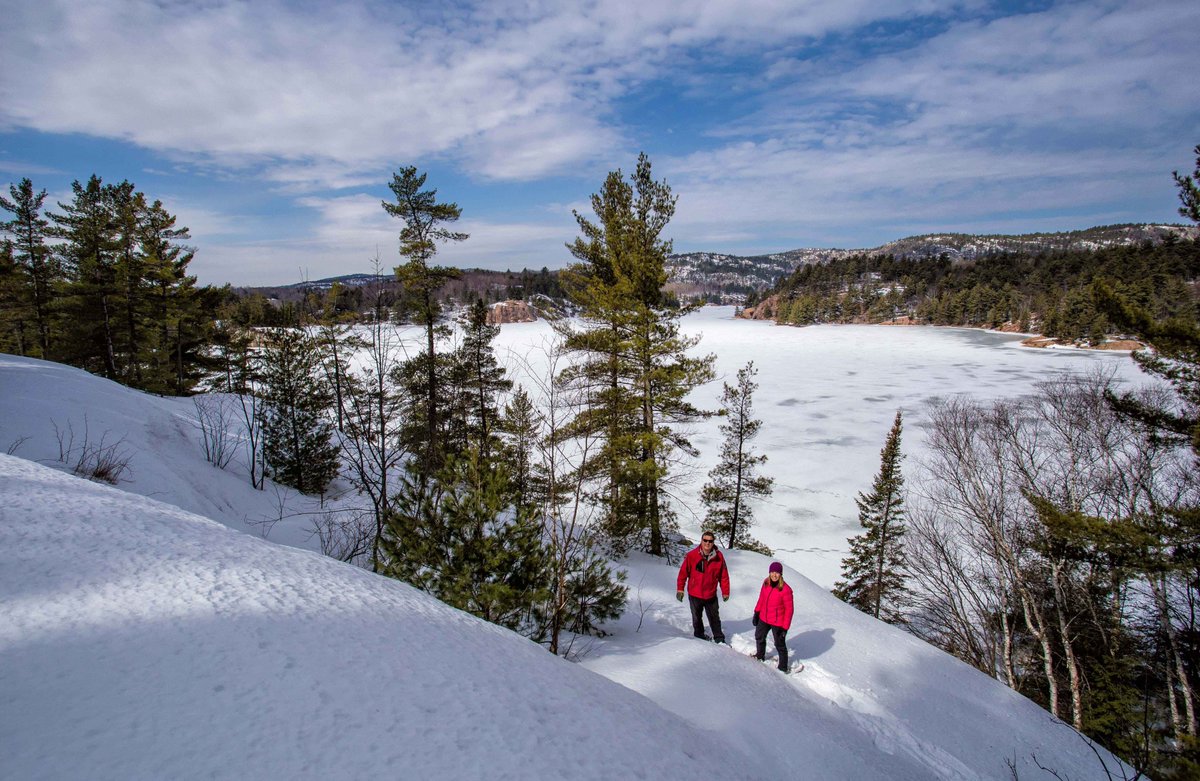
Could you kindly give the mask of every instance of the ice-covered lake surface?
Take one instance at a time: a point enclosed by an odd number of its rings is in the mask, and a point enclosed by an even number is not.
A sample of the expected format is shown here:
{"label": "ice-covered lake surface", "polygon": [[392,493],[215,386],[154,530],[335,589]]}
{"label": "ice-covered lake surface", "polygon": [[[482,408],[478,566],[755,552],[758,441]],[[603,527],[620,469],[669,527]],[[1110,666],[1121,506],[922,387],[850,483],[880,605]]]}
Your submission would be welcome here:
{"label": "ice-covered lake surface", "polygon": [[[753,535],[772,548],[779,559],[827,588],[837,580],[849,537],[859,532],[855,495],[868,489],[879,466],[879,454],[898,408],[904,412],[905,428],[902,440],[905,474],[914,474],[922,454],[929,400],[961,394],[983,399],[1014,398],[1032,393],[1037,383],[1062,373],[1083,374],[1097,369],[1113,371],[1117,379],[1128,383],[1147,382],[1127,353],[1021,347],[1018,335],[959,328],[834,325],[799,328],[777,326],[770,322],[733,319],[733,307],[705,307],[683,319],[685,333],[702,335],[697,353],[714,355],[717,380],[697,390],[691,400],[705,409],[716,410],[723,381],[734,383],[737,370],[752,359],[759,371],[754,413],[765,422],[754,446],[770,458],[761,471],[775,479],[774,496],[756,505]],[[695,539],[704,521],[699,492],[720,448],[719,417],[695,424],[692,442],[701,452],[692,465],[692,480],[672,491],[682,531]],[[494,346],[515,380],[528,383],[527,372],[544,373],[544,346],[553,335],[547,322],[504,325]]]}

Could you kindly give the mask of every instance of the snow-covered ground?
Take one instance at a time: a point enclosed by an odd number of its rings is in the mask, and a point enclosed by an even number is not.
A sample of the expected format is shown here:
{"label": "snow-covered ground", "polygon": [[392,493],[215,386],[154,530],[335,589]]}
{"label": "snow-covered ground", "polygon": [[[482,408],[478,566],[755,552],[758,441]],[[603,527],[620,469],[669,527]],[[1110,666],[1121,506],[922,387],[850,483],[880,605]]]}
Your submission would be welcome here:
{"label": "snow-covered ground", "polygon": [[660,778],[709,776],[754,779],[780,774],[779,757],[746,755],[735,748],[731,736],[704,729],[509,632],[457,611],[408,586],[311,553],[258,540],[172,506],[89,482],[13,457],[0,456],[0,774],[13,779],[352,778]]}
{"label": "snow-covered ground", "polygon": [[[1010,779],[1009,760],[1025,778],[1040,777],[1033,758],[1067,778],[1104,777],[1093,751],[1066,725],[985,675],[834,600],[825,590],[854,521],[852,495],[869,484],[888,425],[898,405],[911,417],[906,451],[919,450],[920,401],[937,394],[1020,395],[1048,373],[1105,365],[1136,379],[1126,356],[1014,349],[1008,336],[960,330],[841,327],[794,329],[728,320],[729,310],[713,309],[688,318],[726,377],[752,357],[761,368],[758,412],[768,423],[759,442],[779,483],[771,504],[759,510],[759,537],[778,548],[798,602],[788,646],[807,669],[787,676],[747,658],[752,636],[749,618],[768,559],[747,552],[729,554],[734,596],[722,608],[731,648],[692,640],[686,608],[674,601],[675,567],[643,556],[627,560],[631,604],[608,638],[580,640],[573,664],[400,584],[318,556],[255,539],[267,527],[246,522],[281,516],[268,539],[312,548],[303,513],[316,503],[285,491],[254,491],[241,471],[215,469],[201,457],[192,401],[156,398],[55,364],[0,355],[0,448],[21,458],[0,455],[0,776],[7,778],[329,777],[579,778],[674,777],[861,779]],[[89,441],[121,442],[131,470],[117,489],[63,474],[52,423],[80,434],[86,414]],[[499,342],[515,365],[546,335],[545,324],[505,326]],[[716,455],[716,420],[696,428],[705,471]],[[715,403],[719,383],[697,394]]]}

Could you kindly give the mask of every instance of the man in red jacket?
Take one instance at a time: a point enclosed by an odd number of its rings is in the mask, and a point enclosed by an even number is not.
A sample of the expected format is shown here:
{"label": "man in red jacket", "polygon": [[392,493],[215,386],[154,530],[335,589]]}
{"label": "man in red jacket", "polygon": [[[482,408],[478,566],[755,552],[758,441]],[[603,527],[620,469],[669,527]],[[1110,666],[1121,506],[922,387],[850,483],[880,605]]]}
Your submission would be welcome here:
{"label": "man in red jacket", "polygon": [[677,579],[677,600],[682,601],[686,582],[693,627],[694,637],[707,639],[704,630],[702,614],[706,614],[712,631],[712,639],[717,643],[725,642],[719,615],[719,604],[717,598],[717,589],[719,584],[725,601],[729,600],[730,582],[724,557],[716,548],[714,535],[710,532],[703,532],[700,546],[690,551],[684,556]]}

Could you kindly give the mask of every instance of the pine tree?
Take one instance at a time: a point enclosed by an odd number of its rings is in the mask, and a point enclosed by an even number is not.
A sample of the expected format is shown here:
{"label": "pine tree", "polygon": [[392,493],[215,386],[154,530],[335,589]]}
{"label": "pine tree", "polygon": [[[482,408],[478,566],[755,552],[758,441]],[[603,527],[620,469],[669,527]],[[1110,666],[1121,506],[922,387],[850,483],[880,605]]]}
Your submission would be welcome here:
{"label": "pine tree", "polygon": [[860,493],[856,500],[864,533],[850,539],[850,556],[843,560],[841,581],[835,584],[834,595],[876,618],[892,623],[904,623],[902,609],[906,599],[905,577],[903,479],[900,468],[901,452],[902,413],[898,411],[881,454],[881,467],[868,494]]}
{"label": "pine tree", "polygon": [[64,240],[59,251],[63,258],[63,281],[55,286],[57,318],[62,325],[55,352],[66,361],[128,385],[160,393],[187,394],[206,371],[214,367],[209,351],[213,316],[222,293],[210,288],[196,288],[196,280],[185,272],[194,252],[176,242],[188,238],[187,228],[175,228],[175,220],[157,200],[152,203],[128,181],[107,186],[95,175],[84,185],[74,182],[72,202],[59,204],[63,213],[48,215],[55,224],[50,234]]}
{"label": "pine tree", "polygon": [[339,470],[339,451],[333,439],[333,427],[326,416],[330,405],[330,394],[319,373],[320,356],[317,346],[302,330],[276,329],[263,353],[263,376],[265,408],[263,415],[263,444],[265,460],[273,480],[309,494],[323,494]]}
{"label": "pine tree", "polygon": [[16,262],[13,242],[4,238],[0,243],[0,351],[21,355],[27,355],[31,352],[34,328],[26,301],[24,281]]}
{"label": "pine tree", "polygon": [[47,194],[45,190],[35,193],[31,180],[25,178],[17,185],[10,186],[11,201],[0,196],[0,207],[14,215],[12,220],[0,223],[0,233],[10,234],[13,265],[7,320],[13,323],[21,353],[48,359],[51,355],[52,329],[52,314],[51,303],[55,285],[61,278],[61,267],[46,240],[51,235],[50,224],[41,212]]}
{"label": "pine tree", "polygon": [[[615,570],[607,559],[600,555],[592,545],[586,543],[567,547],[565,560],[561,562],[562,583],[560,589],[551,594],[552,598],[537,606],[537,617],[543,629],[544,639],[549,640],[551,652],[569,654],[570,648],[560,648],[560,633],[564,630],[575,635],[589,635],[602,634],[600,624],[620,617],[626,604],[628,589],[624,584],[626,577],[624,572]],[[560,566],[556,563],[553,567],[557,572]],[[534,639],[543,640],[543,635]]]}
{"label": "pine tree", "polygon": [[186,273],[195,251],[181,242],[190,238],[188,228],[176,226],[176,218],[165,209],[160,201],[156,200],[141,210],[137,227],[140,253],[143,265],[146,332],[141,338],[145,350],[138,359],[145,364],[146,380],[143,388],[156,392],[183,395],[192,391],[203,372],[219,366],[209,355],[215,325],[209,313],[215,310],[221,294],[209,288],[196,288],[196,277]]}
{"label": "pine tree", "polygon": [[451,437],[458,450],[473,445],[486,458],[493,454],[499,445],[498,434],[500,428],[499,397],[510,390],[513,384],[495,358],[492,342],[499,333],[499,327],[487,323],[488,307],[480,300],[468,308],[463,324],[463,341],[455,355],[454,384],[458,391],[456,417],[460,417],[461,435]]}
{"label": "pine tree", "polygon": [[396,277],[404,286],[409,309],[426,332],[425,350],[407,363],[407,382],[414,404],[419,403],[423,408],[412,418],[425,429],[420,433],[410,432],[406,442],[417,460],[418,474],[426,481],[438,470],[445,455],[440,397],[445,393],[445,361],[439,361],[436,351],[436,342],[446,331],[438,325],[440,307],[435,294],[446,282],[458,276],[454,269],[429,265],[441,242],[467,240],[468,234],[453,231],[446,227],[460,219],[461,209],[454,203],[438,203],[435,189],[423,190],[428,175],[417,173],[416,167],[408,166],[395,173],[389,186],[396,198],[395,203],[382,202],[384,211],[406,223],[399,236],[400,253],[408,261],[395,269]]}
{"label": "pine tree", "polygon": [[434,480],[425,485],[410,470],[404,479],[386,523],[381,546],[383,573],[410,583],[443,601],[491,622],[529,633],[533,608],[548,597],[548,557],[540,537],[540,526],[531,508],[513,506],[508,476],[501,463],[485,459],[476,447],[465,453],[449,456]]}
{"label": "pine tree", "polygon": [[755,474],[756,467],[768,460],[765,455],[754,453],[750,443],[761,427],[763,421],[753,418],[752,397],[758,386],[753,380],[757,373],[752,361],[738,371],[736,387],[725,382],[721,399],[722,412],[727,420],[719,427],[724,435],[719,462],[709,473],[709,482],[702,488],[701,497],[707,509],[705,528],[728,540],[727,547],[759,551],[770,555],[771,551],[748,534],[753,518],[752,509],[747,500],[753,498],[765,498],[772,493],[773,479]]}
{"label": "pine tree", "polygon": [[514,496],[516,506],[526,506],[537,503],[537,491],[536,454],[540,431],[540,417],[529,395],[523,387],[518,387],[505,407],[499,428],[504,444],[504,457],[507,464]]}
{"label": "pine tree", "polygon": [[1182,205],[1179,209],[1179,214],[1195,223],[1200,223],[1200,144],[1193,149],[1196,159],[1195,171],[1190,175],[1182,175],[1177,171],[1172,174],[1179,191],[1179,198]]}
{"label": "pine tree", "polygon": [[713,378],[710,357],[694,358],[686,353],[699,343],[699,337],[684,337],[678,321],[688,311],[673,305],[661,290],[666,281],[665,261],[672,243],[661,235],[674,213],[676,200],[666,183],[653,180],[649,159],[643,153],[629,182],[619,170],[609,174],[600,193],[590,199],[598,223],[574,213],[582,235],[567,247],[580,262],[564,273],[564,287],[582,312],[583,330],[564,329],[566,348],[581,358],[564,372],[564,379],[592,401],[574,420],[568,432],[577,437],[600,436],[603,446],[582,466],[585,471],[605,481],[599,498],[605,534],[617,550],[639,543],[653,555],[663,555],[665,541],[674,524],[671,510],[660,499],[676,453],[697,454],[679,427],[704,415],[685,399],[691,390]]}
{"label": "pine tree", "polygon": [[92,175],[85,186],[76,180],[72,185],[74,199],[69,203],[58,203],[63,213],[49,215],[55,226],[52,234],[65,240],[65,265],[68,279],[61,299],[65,334],[62,352],[67,356],[68,362],[114,380],[122,379],[117,364],[116,332],[119,309],[116,265],[119,247],[118,226],[113,210],[112,186],[104,185],[99,177]]}

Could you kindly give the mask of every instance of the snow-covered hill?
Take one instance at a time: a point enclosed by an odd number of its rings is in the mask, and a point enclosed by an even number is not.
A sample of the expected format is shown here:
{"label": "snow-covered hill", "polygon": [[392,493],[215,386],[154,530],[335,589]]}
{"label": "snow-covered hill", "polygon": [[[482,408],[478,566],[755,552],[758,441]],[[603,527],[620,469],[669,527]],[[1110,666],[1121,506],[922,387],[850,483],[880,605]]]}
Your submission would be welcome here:
{"label": "snow-covered hill", "polygon": [[699,729],[631,691],[553,656],[518,636],[457,611],[407,586],[310,553],[251,538],[172,506],[88,482],[10,456],[0,456],[0,704],[0,770],[13,779],[254,778],[587,778],[680,777],[764,778],[777,766],[769,758],[740,755],[724,736]]}
{"label": "snow-covered hill", "polygon": [[[644,556],[625,561],[631,589],[628,611],[605,638],[579,641],[573,665],[518,636],[447,607],[406,585],[306,552],[259,540],[242,519],[276,501],[234,474],[213,468],[200,457],[190,402],[150,397],[64,367],[5,356],[0,359],[0,450],[29,436],[15,451],[50,465],[0,455],[0,776],[18,778],[306,777],[613,778],[1011,779],[1010,760],[1025,779],[1040,777],[1036,762],[1070,778],[1104,777],[1095,754],[1072,730],[1005,686],[905,634],[860,614],[787,567],[798,603],[788,645],[807,669],[787,676],[745,657],[753,637],[749,619],[768,560],[752,553],[729,554],[734,596],[721,607],[732,647],[692,640],[686,608],[675,601],[675,566]],[[116,488],[71,477],[56,460],[50,419],[80,421],[86,410],[91,431],[122,438],[131,451],[131,481]],[[284,520],[304,545],[301,522]]]}
{"label": "snow-covered hill", "polygon": [[263,535],[269,530],[272,541],[317,550],[308,512],[319,508],[319,501],[268,481],[267,491],[251,487],[242,446],[236,443],[233,460],[224,471],[205,461],[194,400],[158,397],[98,378],[80,369],[61,364],[0,354],[0,451],[68,471],[78,461],[84,449],[111,448],[116,459],[128,458],[128,467],[117,483],[124,490],[161,500],[251,534]]}

